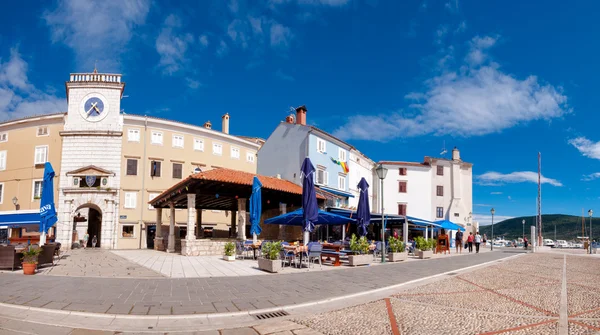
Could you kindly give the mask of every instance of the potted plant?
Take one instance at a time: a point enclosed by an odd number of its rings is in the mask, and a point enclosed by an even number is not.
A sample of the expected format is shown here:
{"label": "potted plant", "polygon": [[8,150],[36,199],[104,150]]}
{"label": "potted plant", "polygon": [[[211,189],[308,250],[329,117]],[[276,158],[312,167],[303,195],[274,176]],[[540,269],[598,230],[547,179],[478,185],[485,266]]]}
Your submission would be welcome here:
{"label": "potted plant", "polygon": [[402,261],[407,259],[407,254],[405,251],[405,244],[398,238],[391,236],[388,240],[388,244],[390,249],[390,253],[388,255],[390,263],[391,262]]}
{"label": "potted plant", "polygon": [[232,242],[227,242],[224,247],[224,257],[223,255],[224,260],[229,261],[234,261],[235,259],[235,252],[236,248],[234,243]]}
{"label": "potted plant", "polygon": [[348,256],[350,266],[368,265],[373,261],[373,256],[368,254],[369,250],[369,244],[365,236],[359,238],[358,239],[354,233],[351,238],[350,244],[350,248],[354,254]]}
{"label": "potted plant", "polygon": [[259,269],[269,272],[274,273],[280,271],[282,266],[279,257],[282,250],[281,242],[264,242],[261,246],[262,257],[259,257],[258,261],[258,265]]}
{"label": "potted plant", "polygon": [[420,236],[415,239],[417,251],[417,255],[420,259],[431,258],[433,254],[433,251],[432,251],[435,246],[435,240],[433,239],[426,240],[426,239]]}
{"label": "potted plant", "polygon": [[38,262],[38,256],[42,250],[40,248],[36,248],[29,246],[24,252],[23,250],[22,263],[23,271],[24,275],[31,275],[35,274],[36,269]]}

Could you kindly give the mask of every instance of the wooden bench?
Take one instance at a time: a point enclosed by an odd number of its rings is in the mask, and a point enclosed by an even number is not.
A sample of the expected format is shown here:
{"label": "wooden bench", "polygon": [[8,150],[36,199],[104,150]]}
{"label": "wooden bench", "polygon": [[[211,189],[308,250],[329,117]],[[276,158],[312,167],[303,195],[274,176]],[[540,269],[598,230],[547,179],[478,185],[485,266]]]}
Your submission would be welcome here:
{"label": "wooden bench", "polygon": [[[323,250],[321,254],[321,258],[322,262],[325,261],[332,261],[333,266],[341,266],[340,257],[341,256],[345,255],[345,253],[331,250]],[[325,259],[322,258],[326,257],[325,258]],[[333,257],[333,262],[332,260]]]}

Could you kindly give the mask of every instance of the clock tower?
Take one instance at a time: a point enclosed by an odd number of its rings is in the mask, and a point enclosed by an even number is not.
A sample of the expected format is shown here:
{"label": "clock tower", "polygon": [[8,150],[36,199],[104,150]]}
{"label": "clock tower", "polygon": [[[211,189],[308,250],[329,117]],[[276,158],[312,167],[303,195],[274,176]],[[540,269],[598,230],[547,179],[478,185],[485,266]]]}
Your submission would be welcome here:
{"label": "clock tower", "polygon": [[96,236],[96,246],[105,249],[116,249],[118,218],[120,178],[123,126],[123,117],[120,112],[120,103],[125,86],[120,74],[112,74],[98,73],[96,69],[91,73],[72,73],[66,84],[66,93],[68,105],[64,128],[60,134],[62,138],[62,155],[58,204],[60,209],[57,225],[57,238],[64,248],[70,248],[73,243],[79,243],[87,233],[89,237],[88,247]]}

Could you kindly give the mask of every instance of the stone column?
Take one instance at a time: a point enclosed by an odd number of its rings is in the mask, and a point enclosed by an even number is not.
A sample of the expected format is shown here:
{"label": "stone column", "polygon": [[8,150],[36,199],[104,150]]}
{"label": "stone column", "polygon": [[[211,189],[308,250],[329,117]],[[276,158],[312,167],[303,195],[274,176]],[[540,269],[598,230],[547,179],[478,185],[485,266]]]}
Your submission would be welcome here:
{"label": "stone column", "polygon": [[168,241],[167,252],[170,253],[174,253],[175,251],[175,209],[174,204],[170,204],[170,221],[169,232]]}
{"label": "stone column", "polygon": [[403,225],[403,241],[405,244],[405,246],[408,242],[408,221],[405,216],[405,219]]}
{"label": "stone column", "polygon": [[64,250],[70,250],[72,246],[73,242],[73,221],[74,219],[72,213],[72,200],[65,200],[63,209],[61,221],[59,242],[61,243],[61,248]]}
{"label": "stone column", "polygon": [[162,235],[162,208],[156,208],[156,232],[154,242],[154,250],[161,251],[165,251],[164,245],[164,241]]}
{"label": "stone column", "polygon": [[247,199],[245,198],[239,198],[238,200],[237,215],[238,218],[237,223],[237,236],[239,240],[245,240],[246,238],[245,232],[247,215],[246,208],[246,203]]}
{"label": "stone column", "polygon": [[194,240],[196,239],[195,228],[196,218],[195,197],[196,197],[195,193],[189,193],[191,194],[187,194],[187,208],[188,212],[187,227],[187,231],[186,240]]}
{"label": "stone column", "polygon": [[112,205],[112,200],[105,199],[105,211],[102,215],[102,227],[100,241],[100,247],[103,249],[112,249],[113,247],[113,239],[118,239],[117,236],[113,236],[113,232],[118,232],[118,220],[113,217],[113,212],[114,208]]}

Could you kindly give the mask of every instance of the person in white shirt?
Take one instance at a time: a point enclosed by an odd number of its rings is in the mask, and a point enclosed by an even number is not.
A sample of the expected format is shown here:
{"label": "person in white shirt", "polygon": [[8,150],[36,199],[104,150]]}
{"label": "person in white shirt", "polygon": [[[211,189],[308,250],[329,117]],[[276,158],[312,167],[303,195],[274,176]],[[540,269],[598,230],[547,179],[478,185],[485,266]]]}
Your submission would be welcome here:
{"label": "person in white shirt", "polygon": [[482,237],[479,232],[477,232],[474,239],[475,244],[476,248],[476,253],[479,253],[479,249],[481,241],[482,241]]}

